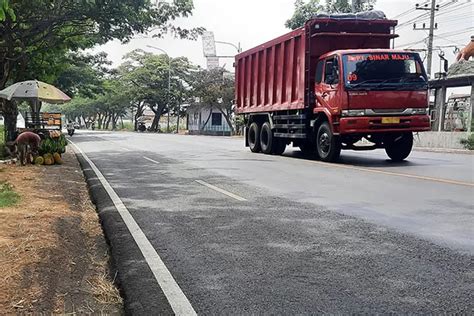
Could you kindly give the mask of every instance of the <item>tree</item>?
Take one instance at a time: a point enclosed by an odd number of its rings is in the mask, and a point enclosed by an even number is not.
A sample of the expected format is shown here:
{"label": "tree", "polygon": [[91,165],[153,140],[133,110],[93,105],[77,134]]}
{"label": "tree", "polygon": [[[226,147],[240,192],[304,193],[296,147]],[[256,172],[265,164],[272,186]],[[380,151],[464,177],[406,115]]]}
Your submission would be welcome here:
{"label": "tree", "polygon": [[211,116],[213,109],[217,109],[221,112],[233,134],[235,130],[232,118],[233,113],[234,93],[234,79],[232,75],[223,68],[218,68],[210,70],[201,70],[195,74],[193,84],[192,82],[191,98],[192,96],[191,105],[204,109],[209,109],[209,116],[201,128],[204,128],[207,124]]}
{"label": "tree", "polygon": [[348,13],[352,11],[352,9],[351,5],[348,0],[327,0],[326,3],[325,9],[327,12],[336,13]]}
{"label": "tree", "polygon": [[52,83],[72,98],[77,95],[84,97],[91,98],[95,95],[104,93],[104,81],[110,71],[106,66],[111,65],[111,63],[107,58],[107,54],[103,52],[95,55],[71,52],[64,56],[64,60],[59,64],[63,65],[62,71],[58,73],[56,80]]}
{"label": "tree", "polygon": [[[61,70],[58,61],[65,61],[64,56],[70,52],[92,47],[97,44],[102,44],[113,39],[128,41],[135,33],[143,33],[153,29],[155,36],[161,36],[168,32],[173,32],[176,36],[192,38],[202,32],[203,28],[184,29],[171,25],[176,18],[189,16],[193,8],[192,0],[183,0],[168,2],[162,1],[158,2],[146,0],[124,0],[116,1],[94,0],[18,0],[10,4],[8,0],[0,0],[1,9],[0,14],[0,90],[10,83],[35,78],[41,79],[46,78],[48,82],[54,82]],[[13,113],[17,110],[15,103],[2,101],[1,106],[5,116],[6,124],[11,133],[11,127],[15,125],[16,119]]]}
{"label": "tree", "polygon": [[[325,6],[321,5],[319,0],[309,0],[307,3],[303,0],[295,0],[295,8],[292,17],[285,22],[285,26],[293,30],[302,27],[306,21],[312,18],[316,14],[324,12],[331,13],[346,13],[352,11],[352,6],[349,0],[327,0]],[[354,12],[364,11],[372,9],[376,1],[377,0],[352,0],[354,3]]]}
{"label": "tree", "polygon": [[[160,117],[170,111],[176,113],[179,105],[186,99],[186,92],[188,89],[194,67],[185,57],[171,58],[166,55],[156,55],[140,50],[134,50],[126,56],[126,60],[118,69],[118,73],[125,86],[128,86],[131,90],[130,94],[133,94],[133,103],[136,108],[136,119],[142,114],[145,106],[149,107],[153,112],[155,116],[151,128],[152,131],[158,131]],[[170,74],[170,93],[168,93],[168,77]]]}
{"label": "tree", "polygon": [[324,10],[324,6],[320,5],[319,0],[309,0],[306,4],[304,0],[296,0],[294,5],[295,7],[294,12],[291,18],[285,22],[285,26],[293,30],[303,26],[305,22],[311,18],[315,14]]}

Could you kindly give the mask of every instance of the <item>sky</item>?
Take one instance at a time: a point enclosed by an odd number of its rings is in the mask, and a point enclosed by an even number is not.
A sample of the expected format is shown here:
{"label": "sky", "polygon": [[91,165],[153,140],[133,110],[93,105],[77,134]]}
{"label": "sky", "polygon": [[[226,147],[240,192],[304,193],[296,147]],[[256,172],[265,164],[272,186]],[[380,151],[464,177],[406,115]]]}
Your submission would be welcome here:
{"label": "sky", "polygon": [[[176,20],[174,24],[184,27],[203,27],[214,33],[216,41],[223,41],[241,45],[244,51],[288,32],[284,25],[285,21],[292,16],[294,8],[294,0],[194,0],[195,8],[191,17]],[[453,47],[445,47],[453,45],[462,48],[470,41],[470,36],[474,34],[474,3],[470,0],[436,0],[441,9],[435,13],[439,16],[434,20],[439,24],[435,34],[434,47],[443,46],[434,52],[432,67],[435,73],[439,71],[439,49],[443,50],[450,64],[454,62],[455,55]],[[127,53],[138,48],[148,51],[153,52],[147,45],[155,46],[165,50],[171,57],[186,56],[195,64],[205,67],[206,61],[203,55],[201,38],[195,41],[176,39],[171,36],[159,39],[150,37],[150,35],[138,35],[128,43],[123,44],[116,40],[95,48],[94,52],[105,51],[115,67],[123,61],[122,57]],[[401,26],[395,30],[400,36],[396,41],[396,48],[427,48],[423,40],[429,32],[421,30],[413,30],[413,22],[419,22],[416,27],[422,27],[422,23],[429,23],[429,11],[415,10],[415,4],[424,4],[432,1],[422,0],[418,1],[410,0],[377,0],[375,9],[384,11],[388,18],[397,18]],[[237,51],[230,45],[217,44],[217,55],[234,55]],[[233,58],[224,58],[220,60],[220,65],[232,70]]]}

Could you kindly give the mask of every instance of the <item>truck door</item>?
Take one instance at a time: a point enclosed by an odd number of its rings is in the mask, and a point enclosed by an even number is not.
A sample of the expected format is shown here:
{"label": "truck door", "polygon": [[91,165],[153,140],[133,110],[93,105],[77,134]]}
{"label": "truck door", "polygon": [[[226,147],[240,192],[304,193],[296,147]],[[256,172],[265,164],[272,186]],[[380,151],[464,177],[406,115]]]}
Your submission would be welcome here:
{"label": "truck door", "polygon": [[317,66],[315,84],[316,106],[316,111],[319,112],[325,107],[330,113],[338,112],[340,105],[340,94],[339,90],[340,80],[340,65],[337,56],[332,56],[320,61]]}

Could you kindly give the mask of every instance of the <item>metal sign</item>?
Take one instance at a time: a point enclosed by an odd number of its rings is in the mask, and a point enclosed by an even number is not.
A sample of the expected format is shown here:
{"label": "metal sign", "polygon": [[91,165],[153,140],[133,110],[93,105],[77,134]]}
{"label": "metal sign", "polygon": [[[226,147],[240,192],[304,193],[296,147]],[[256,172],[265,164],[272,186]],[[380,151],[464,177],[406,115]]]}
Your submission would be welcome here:
{"label": "metal sign", "polygon": [[205,57],[214,56],[216,56],[216,48],[214,36],[213,32],[207,31],[202,34],[203,52]]}
{"label": "metal sign", "polygon": [[215,57],[208,57],[206,58],[207,62],[207,69],[209,70],[217,68],[219,68],[219,58],[214,56]]}

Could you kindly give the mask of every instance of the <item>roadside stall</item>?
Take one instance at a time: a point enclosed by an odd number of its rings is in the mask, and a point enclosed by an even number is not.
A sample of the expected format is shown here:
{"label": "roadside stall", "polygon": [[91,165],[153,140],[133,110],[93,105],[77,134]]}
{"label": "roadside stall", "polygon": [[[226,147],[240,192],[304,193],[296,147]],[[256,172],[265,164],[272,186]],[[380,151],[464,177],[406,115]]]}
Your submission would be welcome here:
{"label": "roadside stall", "polygon": [[25,128],[17,129],[19,134],[26,132],[34,133],[40,136],[41,140],[40,144],[23,144],[18,142],[18,137],[14,144],[16,154],[22,151],[17,149],[27,150],[27,156],[33,158],[29,160],[39,164],[47,164],[62,163],[61,158],[61,154],[65,152],[65,148],[67,144],[66,138],[61,132],[62,127],[61,118],[61,113],[55,112],[56,113],[41,112],[42,101],[53,104],[59,104],[67,102],[72,99],[63,92],[50,84],[35,80],[31,80],[16,83],[0,91],[0,97],[8,100],[25,101],[29,102],[31,111],[26,114],[25,121]]}

